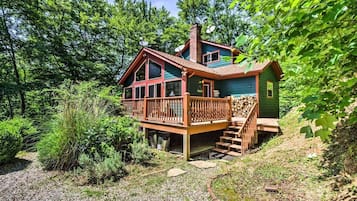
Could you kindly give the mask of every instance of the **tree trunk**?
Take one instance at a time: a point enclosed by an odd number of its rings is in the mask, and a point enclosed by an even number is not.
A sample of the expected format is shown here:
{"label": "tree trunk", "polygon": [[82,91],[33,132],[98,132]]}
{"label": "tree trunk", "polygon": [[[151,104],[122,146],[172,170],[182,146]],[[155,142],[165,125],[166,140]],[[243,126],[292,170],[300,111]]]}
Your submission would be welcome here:
{"label": "tree trunk", "polygon": [[15,77],[15,81],[18,87],[19,94],[21,103],[21,115],[23,115],[25,114],[26,106],[25,94],[22,88],[22,86],[18,69],[16,61],[16,57],[15,52],[13,41],[9,32],[8,25],[7,27],[5,12],[3,6],[2,8],[2,22],[4,26],[4,30],[9,43],[10,49],[11,50],[7,49],[10,55],[13,68]]}
{"label": "tree trunk", "polygon": [[7,95],[7,99],[9,107],[9,115],[11,119],[12,119],[14,115],[13,114],[13,108],[10,97],[11,96]]}

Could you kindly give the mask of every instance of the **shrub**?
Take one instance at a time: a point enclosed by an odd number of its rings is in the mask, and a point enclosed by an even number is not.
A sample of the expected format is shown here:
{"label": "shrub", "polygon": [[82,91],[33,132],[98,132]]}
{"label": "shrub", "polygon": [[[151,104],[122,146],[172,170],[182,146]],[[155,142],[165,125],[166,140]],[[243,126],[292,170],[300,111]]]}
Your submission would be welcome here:
{"label": "shrub", "polygon": [[6,163],[12,160],[19,151],[21,150],[22,146],[22,140],[23,140],[20,134],[7,131],[8,130],[1,130],[0,133],[0,164]]}
{"label": "shrub", "polygon": [[50,127],[50,132],[44,136],[42,140],[38,143],[39,159],[46,169],[53,169],[68,170],[80,167],[86,172],[89,182],[94,183],[111,178],[115,180],[123,175],[124,162],[129,161],[142,162],[150,158],[149,150],[145,146],[144,134],[138,130],[138,124],[132,118],[126,117],[114,116],[117,112],[112,113],[115,110],[110,100],[118,100],[118,98],[108,98],[108,91],[102,92],[98,86],[92,84],[84,83],[77,86],[71,86],[59,93],[61,101],[58,109],[60,112],[55,118],[53,123]]}
{"label": "shrub", "polygon": [[79,158],[79,162],[81,169],[85,174],[87,182],[96,184],[103,183],[105,179],[110,179],[114,182],[126,174],[124,168],[124,164],[122,161],[121,154],[112,147],[102,142],[101,146],[104,147],[102,155],[97,152],[96,151],[93,155],[81,154]]}
{"label": "shrub", "polygon": [[[30,136],[37,134],[37,130],[33,126],[31,121],[27,119],[18,117],[9,120],[1,121],[0,124],[0,163],[4,163],[8,162],[14,158],[18,151],[20,151],[23,146],[23,139],[29,139],[29,135]],[[27,142],[26,140],[25,143]]]}

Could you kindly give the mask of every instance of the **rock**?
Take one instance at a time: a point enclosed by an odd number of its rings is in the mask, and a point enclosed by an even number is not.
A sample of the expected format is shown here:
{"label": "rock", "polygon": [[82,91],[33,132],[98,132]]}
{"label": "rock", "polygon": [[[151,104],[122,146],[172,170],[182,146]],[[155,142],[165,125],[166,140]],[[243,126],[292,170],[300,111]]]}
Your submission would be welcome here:
{"label": "rock", "polygon": [[187,171],[182,170],[182,169],[177,168],[174,168],[170,169],[167,173],[167,177],[173,177],[178,176],[187,172]]}
{"label": "rock", "polygon": [[203,169],[207,168],[211,168],[216,167],[217,164],[215,163],[206,161],[198,160],[199,161],[195,161],[187,162],[190,164],[196,167]]}

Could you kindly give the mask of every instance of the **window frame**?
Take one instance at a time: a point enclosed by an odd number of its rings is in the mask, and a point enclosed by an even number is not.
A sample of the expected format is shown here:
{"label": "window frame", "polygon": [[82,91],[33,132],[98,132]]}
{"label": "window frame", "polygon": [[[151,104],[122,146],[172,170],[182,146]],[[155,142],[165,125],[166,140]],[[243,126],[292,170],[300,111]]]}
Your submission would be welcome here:
{"label": "window frame", "polygon": [[[162,96],[162,83],[155,83],[153,84],[149,84],[148,87],[148,98],[161,98]],[[154,96],[152,97],[150,97],[150,87],[153,86],[154,86]],[[157,96],[157,93],[158,85],[160,85],[160,96]]]}
{"label": "window frame", "polygon": [[[135,86],[135,98],[136,100],[141,99],[144,99],[146,95],[146,85],[137,85],[139,86]],[[144,96],[141,98],[140,97],[142,93],[142,88],[144,88]],[[139,97],[137,97],[136,89],[139,88]]]}
{"label": "window frame", "polygon": [[[160,62],[157,62],[151,59],[148,59],[148,80],[153,80],[157,79],[162,78],[163,72],[163,66],[164,65],[160,64]],[[150,62],[152,62],[158,65],[159,67],[160,65],[160,76],[152,78],[150,78]]]}
{"label": "window frame", "polygon": [[[125,87],[124,90],[124,100],[128,100],[133,99],[134,95],[133,97],[134,94],[133,93],[133,87]],[[126,91],[127,89],[131,89],[131,98],[126,98]]]}
{"label": "window frame", "polygon": [[[266,84],[267,98],[274,98],[274,82],[270,80],[267,80]],[[271,97],[269,94],[269,90],[270,92],[269,86],[271,83]]]}
{"label": "window frame", "polygon": [[[135,72],[134,81],[137,82],[142,82],[146,80],[146,76],[147,72],[145,71],[147,71],[146,66],[146,61],[143,61],[140,66]],[[137,73],[140,69],[141,70],[142,67],[144,67],[144,79],[142,80],[137,80]]]}
{"label": "window frame", "polygon": [[[220,50],[214,50],[216,51],[208,52],[207,53],[202,55],[202,63],[204,64],[208,64],[215,63],[220,61]],[[214,54],[217,53],[218,55],[217,60],[212,61],[212,55]],[[204,61],[204,57],[207,56],[207,62]]]}
{"label": "window frame", "polygon": [[[178,97],[182,96],[183,92],[182,94],[182,81],[181,79],[171,79],[173,80],[169,80],[165,81],[164,90],[164,94],[165,96],[163,97]],[[171,96],[167,96],[166,89],[167,91],[167,84],[171,82],[180,82],[180,84],[181,86],[179,87],[180,95]]]}

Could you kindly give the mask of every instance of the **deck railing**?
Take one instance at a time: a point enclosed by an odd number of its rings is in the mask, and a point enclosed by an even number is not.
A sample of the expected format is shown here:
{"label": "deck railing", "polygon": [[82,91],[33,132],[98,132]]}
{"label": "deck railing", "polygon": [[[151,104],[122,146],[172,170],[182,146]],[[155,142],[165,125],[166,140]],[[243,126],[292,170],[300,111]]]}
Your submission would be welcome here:
{"label": "deck railing", "polygon": [[229,120],[230,117],[231,119],[231,113],[230,100],[226,98],[220,98],[198,97],[192,97],[191,96],[189,106],[190,104],[191,118],[191,123],[208,122],[218,120]]}
{"label": "deck railing", "polygon": [[251,109],[240,130],[239,131],[238,136],[241,136],[242,138],[242,153],[243,155],[245,151],[255,143],[257,136],[256,130],[257,126],[257,119],[258,107],[257,103],[254,103],[253,107]]}
{"label": "deck railing", "polygon": [[188,93],[185,93],[184,96],[172,97],[149,98],[130,100],[124,100],[122,101],[124,108],[128,114],[137,118],[142,121],[151,121],[161,123],[166,123],[177,124],[185,126],[189,126],[195,123],[210,123],[214,121],[219,121],[221,120],[230,121],[231,117],[231,98],[220,98],[202,97],[192,96]]}

